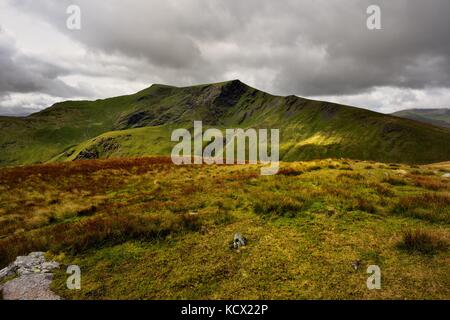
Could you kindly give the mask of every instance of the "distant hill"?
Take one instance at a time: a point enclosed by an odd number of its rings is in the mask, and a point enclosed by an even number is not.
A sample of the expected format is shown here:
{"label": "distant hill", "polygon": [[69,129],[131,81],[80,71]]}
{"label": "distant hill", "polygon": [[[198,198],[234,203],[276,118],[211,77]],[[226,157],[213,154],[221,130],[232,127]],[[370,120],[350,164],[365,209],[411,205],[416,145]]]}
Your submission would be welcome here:
{"label": "distant hill", "polygon": [[446,108],[440,109],[408,109],[392,113],[392,115],[400,117],[428,123],[438,126],[450,128],[450,109]]}
{"label": "distant hill", "polygon": [[295,96],[274,96],[251,87],[237,80],[226,82],[185,87],[178,87],[156,84],[135,94],[94,101],[69,101],[56,104],[49,108],[26,117],[0,117],[0,165],[4,166],[53,161],[67,161],[79,159],[139,156],[148,155],[169,155],[174,143],[169,141],[172,130],[179,127],[192,128],[194,120],[203,120],[204,126],[213,126],[219,128],[280,128],[280,156],[283,161],[305,160],[323,158],[347,158],[388,162],[423,163],[450,161],[450,129],[348,106],[306,99]]}

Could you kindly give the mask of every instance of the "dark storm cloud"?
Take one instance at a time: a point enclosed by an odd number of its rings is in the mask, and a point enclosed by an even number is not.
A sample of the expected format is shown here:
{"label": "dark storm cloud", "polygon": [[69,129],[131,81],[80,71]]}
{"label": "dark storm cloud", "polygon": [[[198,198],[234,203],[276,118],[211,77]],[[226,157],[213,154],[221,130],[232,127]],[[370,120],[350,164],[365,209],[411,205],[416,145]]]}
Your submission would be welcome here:
{"label": "dark storm cloud", "polygon": [[58,79],[58,76],[70,74],[67,70],[47,62],[31,57],[24,55],[17,51],[13,41],[4,35],[0,36],[0,96],[4,96],[9,93],[23,93],[38,92],[61,97],[70,97],[81,94],[79,90],[69,86],[62,81]]}
{"label": "dark storm cloud", "polygon": [[324,45],[325,57],[319,62],[319,66],[310,67],[293,58],[283,65],[284,72],[279,73],[277,80],[280,88],[298,89],[307,94],[350,94],[364,91],[376,86],[386,86],[410,88],[418,88],[450,86],[450,46],[447,40],[450,21],[447,17],[450,12],[450,1],[436,0],[426,2],[414,1],[370,1],[381,5],[382,12],[382,31],[369,31],[363,27],[365,16],[361,14],[368,3],[359,2],[353,7],[337,9],[320,16],[314,16],[301,26],[312,44]]}
{"label": "dark storm cloud", "polygon": [[[344,1],[306,0],[183,0],[177,1],[145,0],[111,0],[107,1],[91,0],[43,0],[39,1],[15,0],[8,4],[47,23],[94,55],[121,57],[114,62],[127,67],[125,72],[109,75],[117,78],[138,79],[142,82],[155,81],[178,85],[225,80],[231,78],[241,78],[257,87],[274,93],[318,96],[361,95],[383,87],[427,90],[450,87],[450,43],[447,39],[450,28],[450,1],[446,0],[348,0]],[[0,74],[0,90],[50,92],[60,95],[72,90],[57,80],[58,75],[65,73],[106,76],[105,70],[75,66],[69,71],[35,61],[27,61],[27,69],[18,61],[11,60],[16,53],[5,50],[5,57],[1,57],[6,73]],[[382,30],[369,31],[366,26],[366,9],[371,3],[381,6]],[[77,31],[66,29],[66,8],[72,4],[80,5],[82,15],[82,29]]]}

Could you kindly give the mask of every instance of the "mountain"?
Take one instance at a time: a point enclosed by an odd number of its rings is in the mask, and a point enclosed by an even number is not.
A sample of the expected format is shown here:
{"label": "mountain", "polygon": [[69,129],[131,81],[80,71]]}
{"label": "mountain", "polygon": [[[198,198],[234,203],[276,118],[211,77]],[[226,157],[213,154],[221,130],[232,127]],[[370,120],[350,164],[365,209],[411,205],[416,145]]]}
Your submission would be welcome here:
{"label": "mountain", "polygon": [[441,127],[450,128],[450,109],[446,108],[440,109],[408,109],[399,111],[391,114],[400,117],[414,120],[432,124]]}
{"label": "mountain", "polygon": [[238,80],[224,82],[186,87],[178,87],[156,84],[135,94],[94,101],[66,101],[26,117],[0,117],[0,166],[6,166],[55,161],[67,161],[79,159],[139,156],[148,155],[169,155],[174,144],[170,140],[171,132],[176,128],[192,128],[194,120],[202,120],[205,127],[212,126],[219,128],[280,128],[280,160],[288,161],[324,158],[347,158],[388,162],[423,163],[450,161],[450,129],[348,106],[327,102],[311,100],[295,96],[275,96],[248,86]]}

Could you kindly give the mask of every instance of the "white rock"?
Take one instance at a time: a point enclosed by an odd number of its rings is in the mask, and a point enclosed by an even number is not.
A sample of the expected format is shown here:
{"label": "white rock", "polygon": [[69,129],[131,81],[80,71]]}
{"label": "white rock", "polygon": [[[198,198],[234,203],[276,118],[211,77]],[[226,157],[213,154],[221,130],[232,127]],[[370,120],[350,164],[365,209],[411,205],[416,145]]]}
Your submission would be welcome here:
{"label": "white rock", "polygon": [[6,267],[0,270],[0,280],[6,277],[14,274],[14,272],[10,266]]}
{"label": "white rock", "polygon": [[22,268],[17,269],[16,273],[20,276],[25,275],[27,275],[33,273],[29,268],[25,268],[21,267]]}
{"label": "white rock", "polygon": [[41,266],[43,272],[47,272],[52,270],[55,269],[59,268],[59,263],[55,261],[50,261],[52,262],[44,262]]}
{"label": "white rock", "polygon": [[31,253],[27,256],[34,258],[41,258],[45,259],[45,253],[43,252],[33,252]]}
{"label": "white rock", "polygon": [[12,280],[3,285],[2,289],[3,295],[3,299],[8,300],[60,300],[61,298],[50,290],[50,287],[52,279],[52,274],[32,274],[30,275],[26,275]]}
{"label": "white rock", "polygon": [[51,270],[59,268],[59,263],[55,261],[45,261],[45,254],[42,252],[33,252],[26,256],[18,256],[13,263],[0,271],[0,280],[5,277],[16,274],[18,277],[5,283],[0,289],[3,293],[3,298],[15,300],[20,299],[37,299],[41,300],[52,299],[60,299],[60,297],[54,294],[49,288],[52,278]]}

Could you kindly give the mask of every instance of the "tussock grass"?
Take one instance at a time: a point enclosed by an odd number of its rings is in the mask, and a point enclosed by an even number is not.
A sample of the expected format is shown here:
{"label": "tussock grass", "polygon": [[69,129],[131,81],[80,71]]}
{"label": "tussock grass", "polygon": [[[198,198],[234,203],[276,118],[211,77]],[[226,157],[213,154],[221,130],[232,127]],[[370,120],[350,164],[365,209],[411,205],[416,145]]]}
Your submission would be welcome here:
{"label": "tussock grass", "polygon": [[394,186],[404,186],[408,184],[408,183],[405,179],[398,177],[394,177],[390,176],[383,179],[382,182],[387,183]]}
{"label": "tussock grass", "polygon": [[412,184],[418,187],[419,187],[431,190],[443,190],[450,189],[450,185],[449,182],[443,179],[437,177],[423,176],[417,175],[413,175],[409,177],[412,179]]}
{"label": "tussock grass", "polygon": [[394,190],[393,192],[392,188],[388,187],[383,184],[375,182],[373,182],[368,185],[375,190],[379,195],[387,197],[391,197],[395,195]]}
{"label": "tussock grass", "polygon": [[358,173],[354,174],[347,173],[344,173],[337,175],[337,178],[340,179],[350,179],[360,181],[365,179],[365,178],[362,174]]}
{"label": "tussock grass", "polygon": [[287,169],[283,169],[279,170],[277,174],[279,175],[290,176],[298,176],[304,173],[305,172],[301,170],[291,169],[293,168],[289,168]]}
{"label": "tussock grass", "polygon": [[394,214],[426,220],[433,222],[437,222],[450,223],[450,194],[428,193],[422,193],[424,194],[413,196],[405,196],[400,198],[394,206],[392,210]]}
{"label": "tussock grass", "polygon": [[306,202],[301,199],[283,196],[266,195],[262,198],[260,198],[253,203],[254,212],[261,215],[265,216],[269,216],[294,217],[299,214],[304,210],[306,206]]}
{"label": "tussock grass", "polygon": [[86,250],[125,242],[129,240],[146,240],[163,239],[170,234],[185,231],[198,231],[202,227],[198,217],[189,214],[167,215],[160,215],[156,216],[150,215],[137,215],[125,214],[127,215],[97,216],[79,221],[75,223],[57,224],[51,227],[26,234],[20,234],[0,240],[0,265],[4,265],[13,260],[15,256],[25,254],[31,251],[59,251],[63,250],[75,254],[80,253]]}
{"label": "tussock grass", "polygon": [[376,206],[370,200],[362,198],[358,198],[356,204],[354,207],[354,209],[363,211],[369,213],[375,213],[378,211]]}
{"label": "tussock grass", "polygon": [[413,230],[411,229],[404,232],[402,236],[402,240],[399,244],[399,247],[408,251],[413,252],[417,252],[427,254],[434,254],[441,251],[446,252],[448,251],[448,244],[447,239],[443,238],[440,234],[418,229]]}

